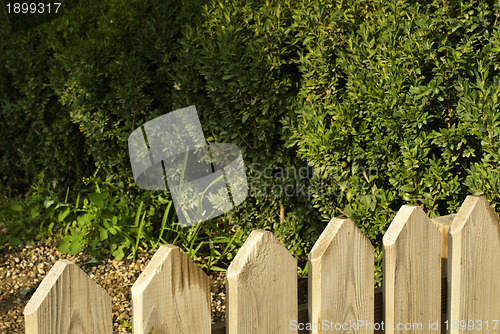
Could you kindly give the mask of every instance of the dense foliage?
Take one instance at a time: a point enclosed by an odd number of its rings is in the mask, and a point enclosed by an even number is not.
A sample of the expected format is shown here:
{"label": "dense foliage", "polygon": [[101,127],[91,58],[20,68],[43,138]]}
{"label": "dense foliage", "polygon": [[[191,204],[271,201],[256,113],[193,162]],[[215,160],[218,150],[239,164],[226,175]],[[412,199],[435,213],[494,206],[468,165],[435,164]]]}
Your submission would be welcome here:
{"label": "dense foliage", "polygon": [[[128,1],[109,0],[105,1],[81,1],[59,17],[33,28],[12,32],[4,16],[1,21],[0,59],[1,147],[0,174],[8,187],[18,190],[40,178],[40,172],[60,190],[72,189],[73,211],[98,213],[108,205],[121,202],[110,197],[126,196],[135,207],[129,212],[113,211],[113,215],[135,223],[139,205],[154,209],[160,195],[133,190],[126,140],[133,129],[159,115],[195,103],[208,142],[232,142],[241,147],[251,188],[246,202],[221,219],[228,226],[272,229],[297,256],[310,248],[321,229],[318,223],[340,215],[351,217],[377,247],[384,232],[401,204],[421,205],[432,216],[455,212],[467,194],[484,194],[494,206],[499,202],[500,159],[498,98],[500,91],[498,78],[500,59],[499,3],[488,1],[306,1],[232,1],[228,0]],[[157,209],[143,235],[132,229],[122,228],[125,237],[109,243],[109,253],[116,253],[118,245],[131,241],[126,251],[134,251],[134,240],[158,240],[165,212]],[[108,184],[105,200],[96,202],[96,183],[90,188],[80,180],[97,172]],[[111,236],[101,216],[98,229],[85,229],[83,236]],[[77,192],[91,196],[84,209],[75,209]],[[299,169],[313,166],[315,175],[297,176]],[[66,237],[63,247],[68,247],[75,238]],[[89,222],[73,226],[78,233]],[[290,196],[283,192],[292,186],[296,191]],[[12,235],[18,231],[9,223]]]}
{"label": "dense foliage", "polygon": [[313,201],[325,218],[342,213],[354,219],[372,241],[378,243],[393,214],[403,204],[422,205],[431,216],[455,212],[467,194],[484,194],[494,206],[498,203],[499,149],[496,139],[499,134],[498,96],[499,92],[498,69],[499,31],[497,23],[499,6],[481,2],[455,2],[454,7],[438,2],[363,2],[359,1],[326,8],[314,5],[306,7],[294,27],[307,49],[297,61],[303,78],[296,110],[298,117],[287,119],[291,135],[288,141],[290,146],[296,147],[299,155],[318,169],[313,183],[317,185]]}

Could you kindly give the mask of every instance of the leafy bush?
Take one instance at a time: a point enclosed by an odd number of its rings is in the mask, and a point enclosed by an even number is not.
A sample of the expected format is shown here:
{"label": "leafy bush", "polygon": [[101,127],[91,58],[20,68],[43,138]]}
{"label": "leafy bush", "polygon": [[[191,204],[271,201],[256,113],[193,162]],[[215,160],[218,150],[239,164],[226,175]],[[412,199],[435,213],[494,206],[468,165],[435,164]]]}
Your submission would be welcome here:
{"label": "leafy bush", "polygon": [[179,14],[178,5],[172,2],[158,3],[106,1],[82,3],[60,20],[54,20],[51,26],[42,32],[44,39],[48,41],[53,49],[53,66],[50,73],[51,83],[71,121],[78,125],[85,138],[85,146],[95,165],[103,175],[114,175],[116,179],[129,182],[131,178],[128,155],[127,138],[134,129],[150,119],[172,110],[172,100],[173,83],[167,72],[159,73],[158,65],[169,61],[165,51],[175,47],[177,30],[175,16]]}
{"label": "leafy bush", "polygon": [[2,198],[0,202],[0,249],[7,243],[14,246],[18,246],[25,241],[31,241],[42,238],[46,236],[46,226],[44,226],[45,216],[53,214],[53,211],[44,211],[44,204],[52,199],[52,195],[50,184],[46,183],[43,173],[40,173],[28,192],[24,195],[20,195],[14,190],[5,181],[1,183],[0,194]]}
{"label": "leafy bush", "polygon": [[[80,194],[74,205],[63,204],[64,210],[60,210],[56,220],[49,223],[49,230],[53,230],[56,223],[60,225],[56,230],[63,236],[58,248],[59,252],[75,254],[85,249],[95,257],[101,257],[109,254],[119,260],[127,254],[135,254],[141,245],[145,249],[152,247],[154,238],[152,234],[151,218],[155,215],[155,207],[160,207],[160,205],[145,206],[143,201],[136,203],[132,201],[127,197],[122,195],[124,190],[108,181],[102,182],[98,179],[89,180],[96,185],[96,192],[89,193],[81,199]],[[164,214],[166,220],[168,216],[170,204]],[[166,204],[168,201],[160,199],[160,204]]]}
{"label": "leafy bush", "polygon": [[[200,24],[194,27],[187,24],[184,28],[177,60],[174,65],[174,78],[178,96],[188,105],[193,104],[197,106],[208,142],[229,142],[237,144],[241,148],[247,171],[250,191],[245,203],[228,214],[232,222],[249,230],[257,228],[272,230],[297,256],[311,248],[319,228],[315,213],[306,194],[285,195],[283,191],[287,185],[296,188],[306,187],[307,179],[288,178],[280,176],[280,170],[291,168],[297,170],[305,166],[305,162],[297,158],[294,151],[285,148],[281,120],[285,117],[291,117],[299,82],[299,74],[293,58],[296,54],[295,49],[289,47],[295,40],[289,29],[297,2],[267,1],[230,1],[207,2],[200,13]],[[269,171],[268,177],[263,177],[263,170]]]}
{"label": "leafy bush", "polygon": [[[102,2],[81,2],[61,16],[35,28],[11,34],[3,26],[4,46],[9,52],[3,55],[7,65],[1,69],[5,75],[1,85],[5,111],[14,108],[6,120],[10,133],[4,142],[22,143],[22,151],[14,147],[3,158],[3,172],[13,184],[13,169],[23,183],[29,184],[41,169],[49,179],[55,178],[61,190],[70,185],[75,193],[86,194],[89,190],[77,181],[98,169],[101,176],[126,184],[132,182],[128,158],[127,137],[133,129],[158,116],[189,104],[196,104],[208,142],[232,142],[241,146],[246,164],[257,162],[261,168],[279,168],[303,163],[295,158],[292,150],[283,149],[282,127],[279,121],[287,112],[297,90],[297,72],[290,60],[290,52],[282,46],[292,39],[284,28],[291,20],[292,7],[289,3],[281,8],[278,2],[268,6],[258,2],[243,5],[227,1],[216,5],[207,1],[127,2],[110,0]],[[304,236],[314,231],[303,218],[312,213],[306,198],[280,196],[249,197],[246,207],[241,206],[230,215],[232,224],[242,225],[248,230],[257,227],[276,230],[290,248],[300,253],[312,244]],[[112,204],[137,206],[143,193],[138,191],[126,196],[128,203],[122,203],[121,190],[100,194],[104,202],[71,198],[70,214],[58,223],[67,223],[61,250],[74,252],[82,248],[110,250],[104,244],[114,244],[117,237],[111,233],[103,241],[101,229],[109,230],[106,216]],[[264,180],[255,177],[256,171],[250,171],[259,190],[285,181],[279,178]],[[114,209],[113,214],[128,222],[132,217],[130,209]],[[28,76],[35,83],[30,91],[20,97],[19,92],[26,89],[24,80]],[[51,106],[42,116],[32,105],[43,106]],[[20,44],[27,46],[21,58],[16,57]],[[68,209],[60,201],[47,208]],[[39,134],[44,138],[53,138],[54,146],[38,138]],[[292,229],[283,225],[284,219],[294,221]],[[224,74],[212,70],[224,68]]]}
{"label": "leafy bush", "polygon": [[[160,66],[171,63],[178,47],[179,27],[195,18],[189,11],[200,5],[200,1],[185,1],[183,5],[172,1],[149,3],[132,1],[128,2],[110,0],[102,2],[80,2],[72,9],[66,8],[64,15],[26,31],[11,32],[6,18],[0,27],[2,54],[0,60],[0,96],[2,103],[2,132],[1,143],[6,152],[0,161],[2,174],[29,185],[42,169],[48,179],[55,177],[62,185],[72,184],[99,168],[104,175],[113,175],[119,179],[130,179],[131,175],[128,165],[127,137],[132,130],[146,121],[175,109],[172,104],[175,99],[174,81],[170,77],[171,69]],[[2,19],[7,15],[2,11]]]}
{"label": "leafy bush", "polygon": [[[119,244],[133,253],[138,243],[151,248],[161,239],[182,242],[191,254],[201,254],[211,263],[214,255],[224,262],[237,245],[229,236],[240,225],[246,230],[261,228],[273,230],[296,256],[308,251],[320,231],[319,223],[340,215],[351,217],[375,246],[380,246],[382,236],[398,208],[404,204],[422,205],[431,216],[455,212],[467,194],[484,194],[494,206],[499,203],[500,162],[498,101],[500,33],[498,21],[500,5],[492,2],[388,1],[216,1],[193,0],[153,2],[107,0],[99,2],[81,2],[61,16],[38,27],[12,34],[5,25],[1,25],[0,84],[2,138],[0,142],[5,151],[0,162],[1,174],[16,189],[17,179],[30,185],[41,170],[64,190],[69,183],[88,200],[54,201],[52,220],[57,227],[59,215],[66,209],[63,250],[76,251],[83,246],[115,253]],[[157,116],[191,104],[196,104],[208,142],[231,142],[241,147],[251,188],[247,201],[222,218],[182,231],[163,219],[158,195],[116,185],[133,183],[128,160],[127,139],[132,130]],[[114,180],[101,191],[90,189],[76,182],[98,170],[100,177]],[[315,172],[307,177],[285,176],[282,170],[295,170],[311,165]],[[217,235],[231,245],[226,250],[203,239]],[[143,214],[154,208],[155,214],[140,229]],[[112,216],[127,222],[121,230],[115,230]],[[292,186],[300,190],[289,196],[282,191]],[[22,234],[13,224],[9,229]],[[32,197],[37,204],[44,198]],[[378,247],[377,262],[382,258]]]}
{"label": "leafy bush", "polygon": [[350,216],[375,245],[380,245],[383,233],[397,210],[404,204],[422,205],[431,217],[455,212],[468,193],[485,194],[494,206],[499,202],[499,147],[496,139],[499,133],[498,82],[499,5],[485,2],[455,2],[447,4],[438,1],[418,2],[346,1],[339,5],[324,1],[304,4],[304,8],[296,14],[293,28],[298,39],[294,42],[307,47],[296,60],[302,74],[297,115],[286,120],[289,132],[288,146],[296,148],[299,155],[316,168],[313,183],[314,203],[325,219],[338,215]]}
{"label": "leafy bush", "polygon": [[55,93],[49,83],[48,76],[50,69],[50,48],[41,41],[40,35],[34,31],[11,33],[8,29],[7,20],[2,20],[0,27],[0,50],[0,107],[1,113],[0,126],[2,130],[0,141],[2,152],[0,159],[0,175],[8,177],[10,185],[17,185],[15,188],[24,192],[28,190],[28,185],[34,182],[39,172],[44,172],[47,179],[52,181],[55,177],[57,182],[65,185],[77,176],[85,175],[88,169],[88,157],[85,152],[84,139],[79,132],[76,124],[71,123],[66,110],[62,109]]}

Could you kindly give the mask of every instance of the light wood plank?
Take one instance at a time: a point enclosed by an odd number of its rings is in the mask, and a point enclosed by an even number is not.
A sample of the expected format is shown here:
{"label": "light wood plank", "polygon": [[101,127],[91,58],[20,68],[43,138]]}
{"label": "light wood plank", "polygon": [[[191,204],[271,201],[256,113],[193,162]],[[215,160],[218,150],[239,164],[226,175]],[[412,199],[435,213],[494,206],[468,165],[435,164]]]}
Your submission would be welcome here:
{"label": "light wood plank", "polygon": [[155,254],[132,288],[133,318],[133,328],[135,334],[190,334],[194,333],[207,334],[211,333],[210,310],[210,282],[207,276],[189,257],[176,246],[168,245],[162,245]]}
{"label": "light wood plank", "polygon": [[[468,196],[461,207],[450,228],[449,241],[448,280],[448,318],[451,322],[464,320],[468,323],[471,319],[475,324],[472,330],[465,330],[450,328],[449,334],[464,333],[500,333],[500,275],[500,218],[484,197],[474,196]],[[482,323],[482,329],[477,328]],[[485,327],[488,320],[488,328]]]}
{"label": "light wood plank", "polygon": [[228,268],[226,275],[227,307],[226,306],[228,334],[298,333],[292,329],[291,322],[297,320],[297,263],[295,259],[273,234],[267,231],[255,230],[250,235]]}
{"label": "light wood plank", "polygon": [[431,218],[431,220],[438,228],[441,233],[442,239],[442,247],[442,258],[443,258],[447,259],[448,255],[448,239],[449,229],[456,215],[457,214],[452,214],[448,215]]}
{"label": "light wood plank", "polygon": [[[440,333],[440,325],[437,330],[429,327],[429,323],[440,323],[441,317],[441,234],[420,207],[405,205],[400,209],[383,238],[384,252],[383,284],[385,305],[385,321],[387,328],[386,333]],[[398,324],[412,327],[399,329]]]}
{"label": "light wood plank", "polygon": [[[333,218],[319,238],[311,251],[308,264],[309,274],[308,282],[309,292],[309,318],[313,328],[312,333],[317,334],[325,332],[346,333],[360,333],[365,334],[374,333],[374,248],[369,241],[350,219]],[[350,326],[354,323],[355,327]]]}
{"label": "light wood plank", "polygon": [[[308,322],[308,304],[306,303],[304,304],[298,305],[298,322],[300,323],[304,323]],[[212,325],[212,333],[210,334],[226,334],[226,324],[225,322],[221,322]],[[305,330],[298,330],[297,333],[300,334],[308,334],[309,332]]]}
{"label": "light wood plank", "polygon": [[112,333],[112,316],[111,299],[104,289],[98,285],[91,279],[73,262],[65,260],[58,260],[44,279],[24,309],[25,327],[27,334],[103,334]]}

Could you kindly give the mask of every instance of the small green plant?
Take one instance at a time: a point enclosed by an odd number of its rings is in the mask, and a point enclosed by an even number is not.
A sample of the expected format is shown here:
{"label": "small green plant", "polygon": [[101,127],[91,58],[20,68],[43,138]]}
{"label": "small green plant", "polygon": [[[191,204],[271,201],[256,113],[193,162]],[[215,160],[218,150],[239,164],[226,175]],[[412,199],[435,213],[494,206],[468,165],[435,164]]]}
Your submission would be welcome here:
{"label": "small green plant", "polygon": [[96,258],[111,256],[118,260],[128,257],[134,257],[139,250],[154,251],[162,244],[170,244],[177,245],[202,266],[214,270],[225,270],[243,242],[244,233],[239,229],[229,224],[227,219],[221,218],[182,228],[177,221],[172,209],[172,200],[164,195],[156,195],[148,197],[135,196],[131,198],[125,196],[121,185],[117,186],[112,180],[103,181],[95,175],[83,181],[94,191],[78,194],[74,204],[50,202],[49,207],[53,207],[52,221],[49,225],[51,231],[61,239],[57,249],[61,252],[72,254],[85,250]]}
{"label": "small green plant", "polygon": [[123,321],[123,325],[119,326],[122,328],[126,329],[130,332],[131,332],[133,327],[132,324],[132,320],[130,319],[124,319]]}
{"label": "small green plant", "polygon": [[302,267],[298,266],[297,268],[298,274],[298,278],[301,279],[307,277],[308,273],[308,264],[306,261],[306,264]]}
{"label": "small green plant", "polygon": [[121,184],[117,185],[109,181],[102,181],[95,175],[91,178],[86,179],[86,183],[93,185],[96,190],[85,195],[78,194],[75,204],[67,207],[57,217],[56,222],[51,222],[60,226],[59,232],[62,237],[57,249],[64,253],[75,254],[85,249],[96,258],[110,255],[120,261],[125,255],[134,256],[142,243],[146,243],[145,248],[151,247],[151,219],[155,214],[154,206],[150,206],[146,209],[143,201],[138,198],[131,199],[125,196]]}
{"label": "small green plant", "polygon": [[166,228],[167,234],[171,244],[177,245],[183,249],[192,259],[196,261],[203,267],[211,270],[220,271],[225,271],[230,262],[235,257],[237,250],[243,245],[244,232],[239,228],[229,225],[228,220],[224,218],[220,218],[185,227],[180,227],[179,223],[175,223]]}
{"label": "small green plant", "polygon": [[54,200],[57,196],[51,189],[51,185],[45,181],[44,173],[40,172],[27,193],[23,195],[17,194],[8,186],[0,188],[4,190],[0,194],[2,198],[0,202],[0,245],[7,243],[12,246],[17,246],[25,242],[30,242],[50,235],[50,227],[48,230],[46,222],[48,217],[55,215],[60,208],[65,206],[62,203],[58,206],[53,206]]}

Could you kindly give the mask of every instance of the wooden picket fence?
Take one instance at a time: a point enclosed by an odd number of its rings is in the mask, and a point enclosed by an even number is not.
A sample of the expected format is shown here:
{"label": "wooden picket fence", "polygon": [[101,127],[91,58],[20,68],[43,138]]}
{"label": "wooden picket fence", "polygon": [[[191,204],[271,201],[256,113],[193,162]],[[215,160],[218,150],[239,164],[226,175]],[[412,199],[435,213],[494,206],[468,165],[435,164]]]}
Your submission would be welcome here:
{"label": "wooden picket fence", "polygon": [[[430,219],[419,206],[402,206],[383,237],[384,253],[383,288],[374,290],[374,248],[350,219],[334,218],[328,225],[309,254],[308,305],[297,305],[297,262],[272,233],[258,230],[252,232],[226,272],[226,324],[210,324],[210,281],[202,270],[178,247],[165,245],[160,248],[132,287],[133,319],[133,332],[143,334],[162,333],[187,334],[222,333],[239,334],[256,333],[260,334],[305,333],[308,325],[313,333],[500,333],[500,218],[484,197],[468,196],[457,214]],[[24,310],[26,334],[90,333],[103,334],[112,333],[111,297],[72,262],[60,260],[53,267],[34,294]]]}

